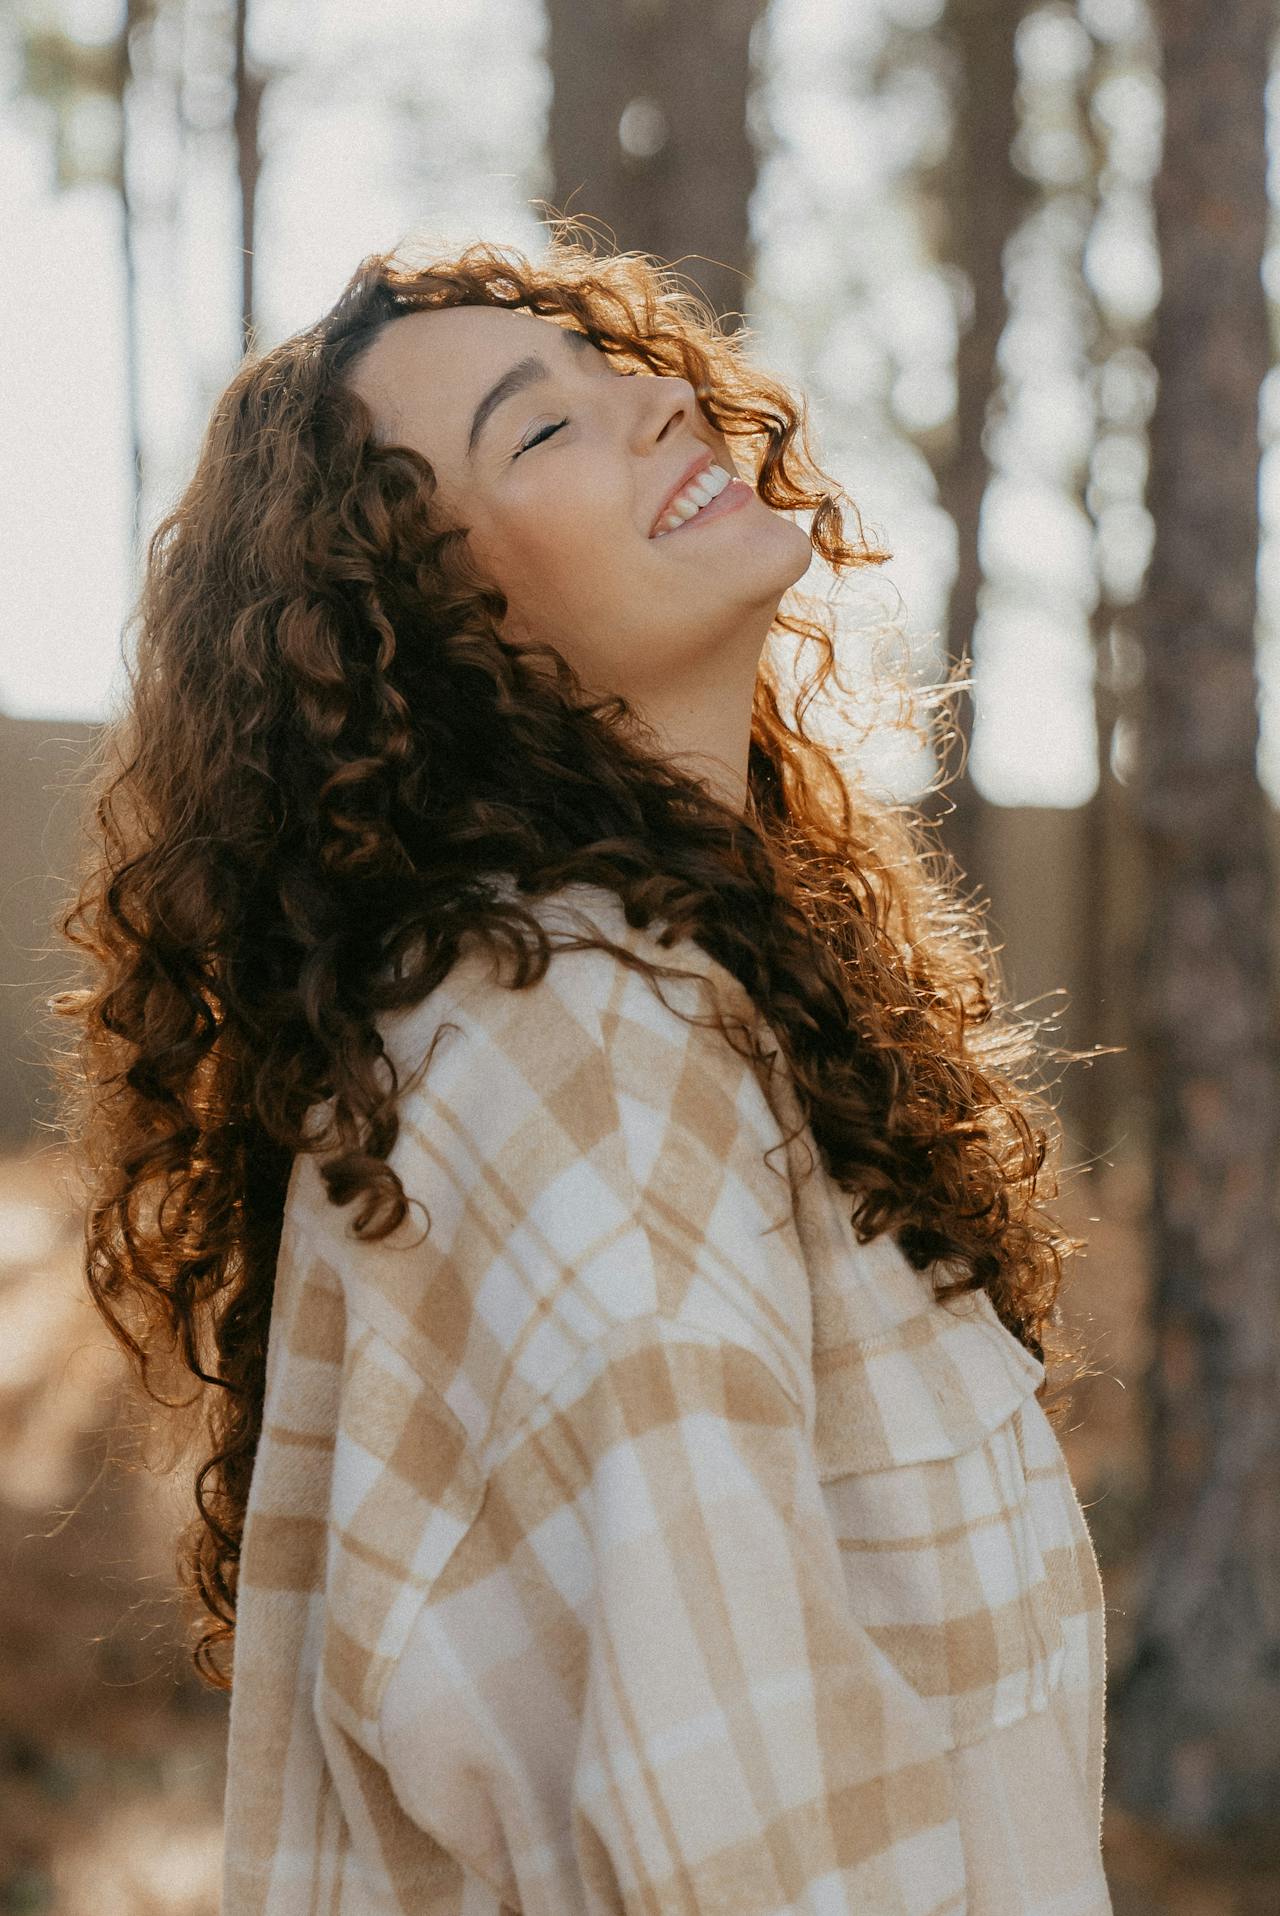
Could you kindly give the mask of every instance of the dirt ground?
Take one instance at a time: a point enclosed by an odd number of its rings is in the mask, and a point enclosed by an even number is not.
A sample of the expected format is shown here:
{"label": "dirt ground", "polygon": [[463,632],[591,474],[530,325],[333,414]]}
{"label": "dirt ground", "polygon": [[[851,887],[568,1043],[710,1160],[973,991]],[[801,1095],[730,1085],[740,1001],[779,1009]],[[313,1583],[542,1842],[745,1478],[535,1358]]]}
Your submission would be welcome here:
{"label": "dirt ground", "polygon": [[[184,1481],[159,1479],[113,1462],[124,1418],[123,1364],[84,1294],[78,1268],[80,1225],[56,1156],[46,1149],[0,1162],[0,1916],[217,1916],[227,1700],[200,1685],[187,1664],[183,1620],[172,1594],[172,1541],[185,1516]],[[1090,1248],[1070,1265],[1066,1313],[1096,1369],[1075,1391],[1070,1418],[1058,1426],[1098,1551],[1108,1600],[1109,1661],[1114,1669],[1125,1655],[1135,1552],[1141,1541],[1142,1459],[1139,1378],[1144,1357],[1141,1174],[1120,1163],[1071,1186],[1059,1207],[1064,1221]],[[1249,1858],[1208,1846],[1176,1845],[1109,1808],[1104,1851],[1117,1916],[1275,1916],[1280,1909],[1280,1856]]]}

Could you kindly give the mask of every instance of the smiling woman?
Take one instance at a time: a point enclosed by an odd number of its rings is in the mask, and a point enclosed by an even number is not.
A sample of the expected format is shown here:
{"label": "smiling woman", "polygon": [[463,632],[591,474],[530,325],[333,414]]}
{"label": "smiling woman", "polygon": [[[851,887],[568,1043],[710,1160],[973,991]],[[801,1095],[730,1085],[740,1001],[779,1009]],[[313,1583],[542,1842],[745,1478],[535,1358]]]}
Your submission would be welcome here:
{"label": "smiling woman", "polygon": [[[89,1180],[87,1282],[149,1389],[177,1363],[206,1389],[208,1444],[181,1573],[206,1609],[196,1666],[231,1693],[224,1916],[318,1910],[481,1916],[700,1910],[1095,1916],[1109,1907],[1098,1858],[1103,1614],[1089,1538],[1039,1395],[1066,1238],[1041,1205],[1058,1141],[1034,1032],[1000,1002],[993,954],[911,812],[871,800],[804,723],[838,675],[830,630],[785,600],[817,551],[838,573],[885,556],[853,542],[802,432],[803,408],[655,261],[597,254],[559,226],[541,260],[480,243],[449,259],[374,255],[318,323],[243,365],[216,404],[191,483],[150,542],[132,690],[89,810],[84,885],[60,922],[95,974],[59,1007],[80,1026],[64,1110]],[[789,709],[768,643],[812,642],[820,663]]]}
{"label": "smiling woman", "polygon": [[700,409],[692,386],[682,374],[620,380],[614,360],[578,329],[493,306],[415,311],[379,333],[352,367],[351,386],[369,404],[381,442],[410,446],[431,464],[439,513],[464,530],[475,562],[506,599],[503,633],[524,647],[549,647],[594,693],[619,695],[645,715],[672,759],[698,759],[728,803],[744,806],[753,696],[760,658],[783,592],[805,572],[813,555],[807,533],[736,479],[715,513],[707,505],[693,523],[707,534],[694,543],[654,536],[670,508],[686,514],[695,502],[688,489],[712,464],[733,475],[733,454]]}

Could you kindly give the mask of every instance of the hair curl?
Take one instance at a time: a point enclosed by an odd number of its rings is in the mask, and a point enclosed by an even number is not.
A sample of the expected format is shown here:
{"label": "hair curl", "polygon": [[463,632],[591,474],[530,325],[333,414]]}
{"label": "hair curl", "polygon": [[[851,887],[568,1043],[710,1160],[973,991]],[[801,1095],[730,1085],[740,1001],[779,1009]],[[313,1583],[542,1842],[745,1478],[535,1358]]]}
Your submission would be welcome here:
{"label": "hair curl", "polygon": [[[748,456],[760,497],[775,509],[811,511],[811,544],[838,576],[890,556],[862,537],[848,542],[837,494],[811,454],[804,404],[758,367],[670,268],[643,254],[600,253],[569,221],[556,221],[542,259],[481,243],[443,260],[400,249],[366,258],[322,320],[243,363],[213,408],[192,479],[149,540],[129,698],[105,733],[75,897],[59,911],[57,930],[90,961],[92,983],[52,1001],[77,1026],[74,1046],[56,1058],[65,1128],[87,1177],[86,1279],[146,1394],[172,1411],[196,1406],[203,1457],[178,1555],[179,1582],[203,1604],[192,1662],[211,1688],[229,1689],[240,1540],[262,1413],[267,1337],[287,1180],[295,1153],[329,1150],[321,1169],[333,1204],[361,1201],[355,1229],[378,1239],[405,1215],[405,1192],[386,1160],[399,1130],[376,1014],[421,999],[447,975],[465,936],[519,953],[518,984],[542,977],[550,952],[538,919],[487,882],[506,871],[532,899],[579,880],[609,889],[638,928],[659,917],[729,970],[769,1020],[825,1166],[848,1194],[861,1239],[892,1229],[916,1268],[939,1265],[939,1296],[983,1286],[1008,1329],[1041,1358],[1070,1239],[1040,1207],[1061,1136],[1042,1082],[1030,1083],[1039,1030],[1002,1004],[993,947],[916,809],[870,797],[836,751],[805,730],[808,706],[841,690],[830,610],[784,597],[773,629],[818,647],[819,663],[788,703],[767,647],[755,681],[745,813],[677,769],[621,696],[592,701],[551,648],[520,649],[499,633],[506,599],[473,568],[463,533],[440,521],[430,463],[406,446],[380,443],[348,376],[362,351],[402,314],[456,304],[525,309],[578,327],[631,370],[687,377],[708,420]],[[335,1118],[325,1140],[304,1133],[306,1112],[331,1099]],[[156,1390],[161,1374],[199,1382],[185,1407]],[[654,976],[663,970],[599,940]]]}

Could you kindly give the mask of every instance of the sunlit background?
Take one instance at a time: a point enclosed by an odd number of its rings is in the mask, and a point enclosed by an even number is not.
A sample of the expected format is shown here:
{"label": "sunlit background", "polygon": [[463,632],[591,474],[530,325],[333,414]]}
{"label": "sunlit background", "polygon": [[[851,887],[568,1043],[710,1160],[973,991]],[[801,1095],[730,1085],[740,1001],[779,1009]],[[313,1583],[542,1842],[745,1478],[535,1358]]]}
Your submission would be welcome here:
{"label": "sunlit background", "polygon": [[[225,1706],[190,1677],[172,1594],[172,1545],[189,1487],[118,1467],[118,1434],[130,1415],[121,1364],[83,1294],[78,1217],[57,1186],[39,1005],[63,975],[50,917],[69,877],[77,781],[96,728],[122,705],[129,618],[148,535],[186,483],[209,409],[242,355],[242,184],[236,110],[260,95],[251,278],[256,341],[267,346],[321,315],[363,256],[411,236],[448,248],[479,238],[539,251],[547,211],[602,215],[551,163],[557,82],[551,20],[594,17],[590,0],[0,0],[0,800],[7,859],[0,873],[0,1916],[216,1916]],[[1166,111],[1158,10],[1138,0],[730,0],[697,19],[750,18],[748,268],[734,297],[758,360],[807,396],[813,449],[890,563],[855,580],[839,611],[847,678],[870,683],[874,639],[892,624],[916,684],[936,684],[972,648],[970,781],[956,809],[1015,999],[1046,1017],[1048,1040],[1120,1048],[1063,1078],[1066,1187],[1059,1215],[1089,1246],[1069,1295],[1068,1324],[1092,1362],[1063,1438],[1105,1578],[1112,1669],[1130,1652],[1156,1472],[1147,1421],[1150,1370],[1158,1361],[1157,1098],[1136,1046],[1154,863],[1138,817],[1140,689],[1152,642],[1139,626],[1156,544],[1148,487],[1161,272],[1153,207]],[[1188,1849],[1109,1808],[1106,1854],[1118,1916],[1270,1916],[1280,1905],[1277,1855]],[[1257,442],[1242,434],[1240,460],[1261,456],[1257,558],[1258,783],[1280,807],[1280,369],[1261,367]],[[861,747],[870,784],[906,800],[928,791],[938,760],[887,716]],[[602,136],[635,176],[677,141],[656,85],[625,100]],[[1264,63],[1271,217],[1262,275],[1280,360],[1279,79]],[[1227,1150],[1235,1195],[1272,1173],[1204,1119],[1205,1162]],[[692,16],[682,0],[606,0],[639,29]],[[1230,1100],[1226,1066],[1170,1100],[1202,1118]],[[1256,924],[1277,905],[1246,873]],[[233,23],[246,20],[245,66],[236,85]]]}
{"label": "sunlit background", "polygon": [[[13,715],[102,719],[121,683],[121,627],[136,587],[139,545],[132,540],[131,405],[144,454],[143,535],[185,480],[210,403],[239,358],[239,238],[225,10],[219,0],[191,0],[138,29],[129,134],[137,309],[131,392],[121,198],[109,180],[119,108],[107,92],[9,99],[0,136],[2,501],[0,707]],[[1037,190],[1006,264],[1011,305],[988,432],[993,471],[982,515],[983,602],[974,637],[973,781],[998,805],[1081,806],[1098,785],[1093,687],[1102,604],[1120,677],[1126,668],[1123,610],[1140,592],[1152,537],[1143,497],[1153,369],[1140,343],[1160,290],[1149,193],[1161,146],[1161,97],[1143,0],[1084,0],[1033,7],[1018,30],[1018,163]],[[936,35],[939,0],[774,0],[755,34],[749,123],[760,163],[749,214],[756,261],[741,303],[759,357],[808,392],[823,458],[893,557],[887,570],[926,675],[936,657],[956,561],[954,526],[939,503],[933,464],[955,418],[957,337],[968,288],[942,247],[951,108]],[[266,73],[255,263],[258,336],[267,345],[320,314],[363,254],[417,231],[449,244],[480,236],[538,248],[549,90],[541,0],[363,0],[361,5],[262,0],[250,12],[252,59]],[[1279,803],[1277,523],[1280,493],[1269,452],[1261,492],[1265,531],[1258,640],[1264,699],[1259,774]],[[11,95],[23,76],[23,25],[105,48],[120,29],[120,0],[34,0],[9,8],[3,74]],[[889,739],[880,779],[902,796],[921,790],[932,768]],[[1273,374],[1261,423],[1269,447],[1280,403]],[[625,130],[640,149],[651,132],[641,110]],[[1127,734],[1121,722],[1109,746],[1123,777]]]}

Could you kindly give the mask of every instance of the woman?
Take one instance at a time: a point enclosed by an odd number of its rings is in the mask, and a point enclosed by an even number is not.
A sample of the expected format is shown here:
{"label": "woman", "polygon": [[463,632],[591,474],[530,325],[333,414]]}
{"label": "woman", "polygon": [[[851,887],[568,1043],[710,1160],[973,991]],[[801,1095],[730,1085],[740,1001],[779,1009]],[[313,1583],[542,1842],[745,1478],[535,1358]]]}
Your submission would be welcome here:
{"label": "woman", "polygon": [[[151,542],[131,700],[100,795],[101,847],[62,929],[94,958],[97,982],[62,1006],[80,1021],[77,1128],[89,1173],[88,1282],[146,1382],[171,1355],[207,1387],[209,1433],[184,1573],[208,1611],[196,1667],[231,1693],[224,1916],[302,1912],[960,1912],[1088,1916],[1110,1908],[1099,1860],[1103,1652],[1098,1572],[1041,1397],[1065,1239],[1041,1208],[1054,1114],[1027,1085],[1035,1034],[998,1006],[992,953],[907,809],[876,802],[804,725],[807,703],[839,685],[825,619],[780,608],[817,550],[839,573],[887,555],[849,541],[793,399],[653,260],[604,256],[558,225],[542,260],[479,244],[450,259],[369,258],[321,322],[242,366],[215,408],[194,478]],[[820,665],[790,710],[766,640],[815,643]]]}

